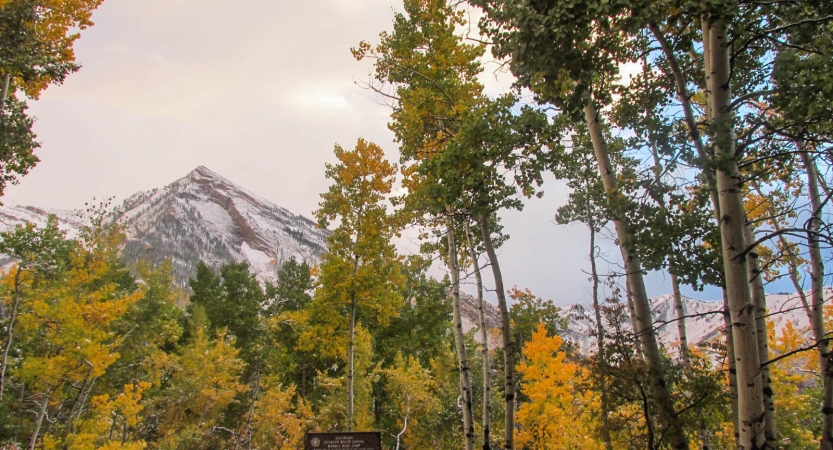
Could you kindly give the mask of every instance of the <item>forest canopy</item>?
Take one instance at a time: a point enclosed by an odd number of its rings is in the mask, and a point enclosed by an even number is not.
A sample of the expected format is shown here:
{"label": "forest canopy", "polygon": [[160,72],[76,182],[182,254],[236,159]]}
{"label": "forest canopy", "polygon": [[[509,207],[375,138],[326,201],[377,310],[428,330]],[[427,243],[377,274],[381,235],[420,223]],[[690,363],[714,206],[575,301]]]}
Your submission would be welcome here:
{"label": "forest canopy", "polygon": [[[305,432],[379,430],[386,449],[548,449],[833,448],[833,359],[829,339],[833,316],[824,266],[831,254],[829,171],[833,138],[833,4],[809,1],[468,0],[406,0],[388,29],[349,48],[356,59],[373,63],[365,88],[386,107],[399,158],[391,162],[380,145],[358,137],[353,145],[334,145],[333,160],[322,172],[329,184],[314,214],[320,227],[331,230],[321,264],[287,258],[271,279],[258,278],[244,261],[194,261],[196,273],[185,289],[176,289],[170,263],[125,265],[121,257],[126,231],[100,208],[89,210],[89,227],[70,239],[53,216],[44,226],[22,226],[0,233],[0,253],[9,259],[0,278],[0,445],[5,448],[124,449],[300,448]],[[101,1],[0,0],[0,75],[4,97],[0,107],[0,190],[34,165],[37,146],[24,101],[78,69],[71,47]],[[565,310],[508,280],[501,268],[501,249],[513,245],[500,220],[542,196],[546,177],[554,177],[568,187],[567,200],[551,213],[558,224],[584,224],[590,239],[586,270],[591,302],[585,311]],[[766,285],[782,277],[794,285],[796,309],[809,325],[774,325],[782,311],[767,303]],[[660,321],[644,284],[648,272],[663,272],[671,280],[671,321]],[[680,289],[721,289],[724,298],[713,311],[687,311]],[[483,82],[485,61],[494,59],[513,75],[513,87],[490,95]],[[724,324],[709,340],[689,343],[687,327],[708,315]],[[620,251],[606,273],[597,263],[603,238]],[[395,239],[416,229],[420,253],[403,255]],[[589,324],[589,347],[579,347],[572,325]],[[677,342],[661,341],[660,329],[675,327]],[[485,303],[491,290],[498,301],[492,318]]]}

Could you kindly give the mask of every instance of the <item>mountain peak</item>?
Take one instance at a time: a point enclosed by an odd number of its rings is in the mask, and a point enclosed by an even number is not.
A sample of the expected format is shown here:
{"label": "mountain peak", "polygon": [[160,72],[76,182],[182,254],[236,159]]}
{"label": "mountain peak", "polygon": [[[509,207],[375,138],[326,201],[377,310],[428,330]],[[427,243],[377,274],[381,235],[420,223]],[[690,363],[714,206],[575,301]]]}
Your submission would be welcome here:
{"label": "mountain peak", "polygon": [[[158,264],[170,259],[177,284],[184,287],[195,274],[198,261],[203,261],[215,269],[226,263],[246,261],[260,280],[274,279],[281,264],[290,258],[305,261],[311,265],[318,264],[326,247],[327,231],[316,227],[313,221],[293,213],[225,178],[204,166],[200,165],[183,177],[164,187],[136,193],[125,200],[114,218],[125,226],[127,237],[123,253],[124,258],[129,264],[142,259]],[[50,211],[42,208],[11,208],[0,205],[0,229],[7,228],[17,223],[44,223]],[[59,216],[62,226],[71,231],[83,225],[70,211]]]}
{"label": "mountain peak", "polygon": [[213,171],[205,166],[201,165],[187,174],[182,180],[189,180],[208,179],[213,180],[220,181],[227,184],[234,184],[229,180],[217,173],[218,172]]}
{"label": "mountain peak", "polygon": [[204,165],[200,165],[197,167],[188,174],[191,175],[200,175],[216,177],[221,177],[217,173],[209,169],[205,166]]}

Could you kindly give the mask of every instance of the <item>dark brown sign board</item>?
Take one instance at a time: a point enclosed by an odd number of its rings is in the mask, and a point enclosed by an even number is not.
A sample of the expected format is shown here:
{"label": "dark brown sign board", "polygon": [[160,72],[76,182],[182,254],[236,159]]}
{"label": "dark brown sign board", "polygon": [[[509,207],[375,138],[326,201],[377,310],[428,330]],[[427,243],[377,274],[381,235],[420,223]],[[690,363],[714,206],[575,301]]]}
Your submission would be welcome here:
{"label": "dark brown sign board", "polygon": [[381,443],[381,432],[338,432],[336,433],[307,433],[305,440],[305,450],[382,450]]}

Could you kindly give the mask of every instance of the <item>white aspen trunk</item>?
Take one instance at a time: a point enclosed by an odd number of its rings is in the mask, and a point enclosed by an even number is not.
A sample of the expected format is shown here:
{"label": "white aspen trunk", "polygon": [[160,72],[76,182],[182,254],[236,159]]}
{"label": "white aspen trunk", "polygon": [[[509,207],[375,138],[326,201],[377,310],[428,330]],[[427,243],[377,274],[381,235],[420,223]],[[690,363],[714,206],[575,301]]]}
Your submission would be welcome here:
{"label": "white aspen trunk", "polygon": [[504,378],[505,417],[504,450],[512,450],[514,446],[514,423],[516,402],[515,397],[514,356],[514,343],[511,337],[510,320],[502,274],[497,256],[492,244],[492,240],[487,218],[484,214],[480,214],[479,221],[483,242],[492,270],[501,318],[501,331],[504,348]]}
{"label": "white aspen trunk", "polygon": [[[739,446],[737,374],[735,364],[734,339],[731,319],[729,311],[728,294],[724,283],[722,290],[724,309],[723,313],[724,319],[724,333],[726,338],[728,367],[727,369],[731,411],[734,428],[735,445]],[[716,178],[711,165],[709,156],[705,151],[703,145],[697,147],[702,166],[701,167],[710,190],[710,197],[713,207],[717,227],[720,228],[722,218]],[[703,45],[703,59],[701,67],[707,80],[711,77],[712,65],[709,57],[710,39],[708,17],[704,14],[700,16]],[[707,119],[711,120],[713,113],[711,102],[707,101],[705,109]],[[684,107],[692,108],[690,96],[682,100]],[[687,118],[688,126],[692,129],[696,129],[697,124],[692,122]],[[710,87],[706,82],[705,87],[705,95],[709,98]],[[678,84],[686,80],[675,77]],[[678,93],[686,88],[678,86]]]}
{"label": "white aspen trunk", "polygon": [[[768,344],[768,337],[766,319],[767,309],[766,298],[761,271],[759,267],[757,249],[754,249],[747,254],[748,266],[752,298],[756,311],[755,318],[759,357],[761,364],[762,392],[764,411],[764,432],[768,443],[775,443],[777,438],[776,434],[775,409],[771,376],[768,362],[770,358]],[[746,239],[750,244],[755,242],[754,233],[749,223],[745,227]]]}
{"label": "white aspen trunk", "polygon": [[451,273],[451,290],[453,310],[453,321],[455,344],[460,373],[460,393],[462,401],[463,423],[466,450],[474,450],[474,434],[472,404],[472,394],[470,376],[470,369],[465,346],[460,307],[459,282],[459,274],[457,249],[454,237],[454,231],[451,217],[446,217],[448,249],[447,263]]}
{"label": "white aspen trunk", "polygon": [[3,351],[2,362],[0,365],[0,401],[2,403],[5,384],[5,374],[7,369],[8,359],[13,340],[13,332],[19,308],[20,298],[20,283],[21,269],[19,266],[15,275],[14,286],[14,298],[12,306],[11,314],[7,331],[7,337],[6,344]]}
{"label": "white aspen trunk", "polygon": [[[652,397],[657,407],[658,419],[663,428],[663,435],[667,438],[671,448],[678,450],[689,449],[688,440],[685,431],[674,407],[665,377],[653,322],[651,307],[644,284],[641,262],[630,250],[632,237],[627,230],[627,218],[617,217],[614,223],[634,305],[637,326],[648,373]],[[585,117],[596,156],[600,174],[607,195],[616,195],[619,191],[615,173],[612,167],[596,109],[591,96],[588,94],[584,109]]]}
{"label": "white aspen trunk", "polygon": [[489,352],[488,329],[486,321],[485,308],[483,294],[483,286],[478,257],[474,248],[469,227],[468,220],[464,224],[468,247],[476,281],[478,309],[478,317],[482,342],[481,349],[483,388],[482,421],[482,428],[483,450],[491,450],[490,434],[491,430],[490,424],[491,406],[491,378]]}
{"label": "white aspen trunk", "polygon": [[[590,252],[589,254],[591,266],[592,288],[593,307],[596,321],[597,343],[597,352],[600,364],[606,364],[607,359],[605,352],[605,338],[604,327],[599,299],[599,280],[596,263],[596,246],[595,239],[596,235],[595,226],[589,207],[588,210],[588,223],[590,230]],[[610,410],[608,393],[605,375],[603,375],[601,389],[602,437],[606,450],[613,450],[610,429],[609,419]],[[606,374],[605,369],[601,373]]]}
{"label": "white aspen trunk", "polygon": [[708,99],[712,136],[715,149],[716,177],[721,215],[721,243],[727,294],[733,334],[738,393],[738,447],[742,450],[762,449],[767,447],[764,431],[764,412],[762,396],[762,385],[755,319],[755,306],[751,298],[746,259],[743,253],[746,249],[744,229],[746,223],[741,182],[736,159],[731,106],[729,45],[728,28],[724,20],[718,19],[708,24],[708,46],[704,52],[710,71],[707,77]]}
{"label": "white aspen trunk", "polygon": [[2,93],[0,93],[0,116],[5,110],[5,102],[7,98],[10,81],[10,75],[6,74],[4,78],[2,90]]}
{"label": "white aspen trunk", "polygon": [[[348,374],[347,397],[347,432],[352,431],[354,420],[354,364],[355,342],[355,322],[357,306],[357,300],[354,292],[351,292],[350,314],[348,328],[348,336],[349,340],[348,347]],[[355,280],[359,264],[359,257],[355,255],[352,272],[352,276]]]}
{"label": "white aspen trunk", "polygon": [[684,364],[688,367],[690,366],[690,350],[688,346],[688,341],[685,320],[685,310],[681,295],[679,283],[677,277],[673,273],[669,276],[671,277],[673,297],[673,304],[675,311],[677,321],[677,325],[680,344],[680,356]]}
{"label": "white aspen trunk", "polygon": [[823,315],[824,301],[823,285],[824,279],[824,269],[818,235],[821,223],[822,200],[819,191],[818,175],[815,164],[802,142],[798,142],[799,155],[806,170],[808,190],[812,212],[808,229],[808,246],[810,259],[811,297],[812,326],[819,354],[821,375],[823,380],[822,425],[822,434],[820,448],[824,450],[833,450],[833,362],[829,349],[829,341],[826,335]]}
{"label": "white aspen trunk", "polygon": [[738,433],[739,427],[737,422],[738,418],[738,402],[737,373],[735,365],[734,346],[733,329],[728,304],[728,295],[725,288],[722,290],[724,307],[722,313],[724,324],[723,333],[725,334],[726,344],[727,379],[730,398],[730,405],[734,430],[734,436],[737,448],[739,438]]}
{"label": "white aspen trunk", "polygon": [[349,326],[348,365],[348,379],[347,394],[348,398],[347,411],[348,420],[347,427],[347,432],[352,431],[354,422],[354,364],[355,342],[355,319],[357,306],[354,299],[351,303]]}
{"label": "white aspen trunk", "polygon": [[36,446],[38,439],[41,426],[46,415],[47,410],[49,402],[49,390],[48,390],[42,394],[42,399],[36,418],[35,423],[35,427],[30,437],[28,448],[30,450],[34,450]]}
{"label": "white aspen trunk", "polygon": [[635,308],[628,280],[626,276],[625,286],[626,299],[629,313],[629,317],[634,337],[634,343],[637,357],[644,362],[644,353],[642,350],[642,345],[640,340],[639,327],[637,321]]}
{"label": "white aspen trunk", "polygon": [[693,107],[691,101],[691,94],[689,93],[686,80],[671,46],[658,26],[651,20],[648,25],[652,33],[660,44],[664,54],[668,62],[675,80],[678,97],[681,103],[689,133],[689,136],[697,151],[699,157],[703,162],[707,161],[707,155],[697,123],[695,119]]}

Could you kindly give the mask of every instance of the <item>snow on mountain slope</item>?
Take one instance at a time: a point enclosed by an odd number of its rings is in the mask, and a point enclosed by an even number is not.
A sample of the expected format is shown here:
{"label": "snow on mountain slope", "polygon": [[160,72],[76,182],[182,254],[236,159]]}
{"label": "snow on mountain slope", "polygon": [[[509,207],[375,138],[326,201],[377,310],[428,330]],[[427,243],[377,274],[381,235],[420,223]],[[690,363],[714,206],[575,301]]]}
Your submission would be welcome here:
{"label": "snow on mountain slope", "polygon": [[[126,227],[128,238],[124,250],[125,260],[131,263],[143,258],[155,263],[171,258],[177,283],[185,287],[189,278],[194,276],[197,263],[201,260],[215,268],[232,261],[247,261],[260,280],[271,280],[282,263],[292,257],[314,264],[319,262],[326,247],[327,231],[317,228],[314,222],[284,209],[201,166],[182,178],[165,187],[135,194],[124,201],[115,218]],[[697,346],[719,339],[723,328],[722,302],[684,298],[689,345]],[[75,237],[88,221],[82,211],[52,209],[32,206],[0,206],[0,230],[28,222],[42,227],[50,214],[56,215],[62,228],[68,231],[69,237]],[[778,331],[789,321],[800,331],[809,328],[806,316],[797,294],[772,294],[767,297],[770,317]],[[655,323],[660,343],[673,353],[678,352],[679,338],[671,294],[652,299]],[[563,338],[574,342],[581,351],[592,352],[595,347],[592,331],[595,327],[592,322],[579,316],[593,316],[586,305],[574,305],[563,310],[572,320]],[[477,302],[471,295],[461,294],[461,304],[464,332],[478,327]],[[491,347],[501,346],[498,307],[487,303],[486,312]],[[825,296],[833,298],[833,290],[827,288]]]}
{"label": "snow on mountain slope", "polygon": [[74,238],[78,236],[79,231],[87,221],[82,211],[76,210],[66,210],[28,206],[5,206],[0,206],[0,229],[7,230],[14,228],[14,226],[25,223],[31,223],[38,227],[46,226],[48,215],[55,215],[58,219],[60,228],[66,230],[69,238]]}
{"label": "snow on mountain slope", "polygon": [[[201,260],[216,268],[227,262],[247,261],[260,280],[272,279],[283,262],[292,257],[313,264],[318,263],[325,249],[327,231],[316,227],[316,223],[302,216],[296,215],[237,185],[201,165],[189,174],[165,187],[135,194],[125,200],[116,215],[116,220],[127,227],[127,239],[124,250],[125,261],[131,263],[143,258],[157,264],[171,257],[177,282],[181,286],[187,285],[188,278],[194,276],[197,263]],[[10,227],[25,222],[43,225],[48,214],[56,214],[62,227],[73,237],[86,220],[81,212],[31,207],[4,207],[0,208],[0,226]]]}
{"label": "snow on mountain slope", "polygon": [[[703,346],[721,339],[724,326],[724,320],[722,315],[723,301],[704,301],[683,297],[686,331],[690,346]],[[810,338],[809,322],[799,295],[795,293],[767,294],[768,318],[777,334],[790,322],[797,330],[802,331]],[[652,299],[654,324],[657,330],[658,340],[671,354],[677,354],[680,343],[676,313],[673,307],[673,295],[667,294]],[[595,324],[589,320],[572,318],[565,337],[575,343],[582,352],[595,352],[595,342],[592,334]],[[829,301],[833,296],[833,289],[826,287],[825,296]],[[568,312],[574,310],[574,306],[564,310]],[[624,328],[630,330],[629,324]]]}
{"label": "snow on mountain slope", "polygon": [[[683,297],[686,330],[689,346],[702,347],[717,342],[723,338],[724,321],[722,313],[723,301],[704,301]],[[788,321],[810,340],[811,334],[809,322],[799,295],[795,293],[767,294],[768,318],[778,336]],[[590,354],[596,351],[595,330],[595,322],[592,318],[593,313],[590,305],[575,304],[562,308],[562,314],[569,318],[568,328],[561,335],[566,340],[571,341],[580,352]],[[673,307],[673,295],[667,294],[652,299],[654,324],[659,342],[670,354],[677,355],[680,343],[676,313]],[[477,328],[478,320],[476,301],[472,296],[461,293],[461,310],[464,333]],[[488,304],[485,310],[490,333],[490,348],[501,348],[499,311],[496,306]],[[833,297],[833,288],[827,287],[824,295],[830,301]],[[631,330],[630,323],[626,323],[623,328],[627,331]],[[480,341],[479,334],[475,334],[476,341]]]}

